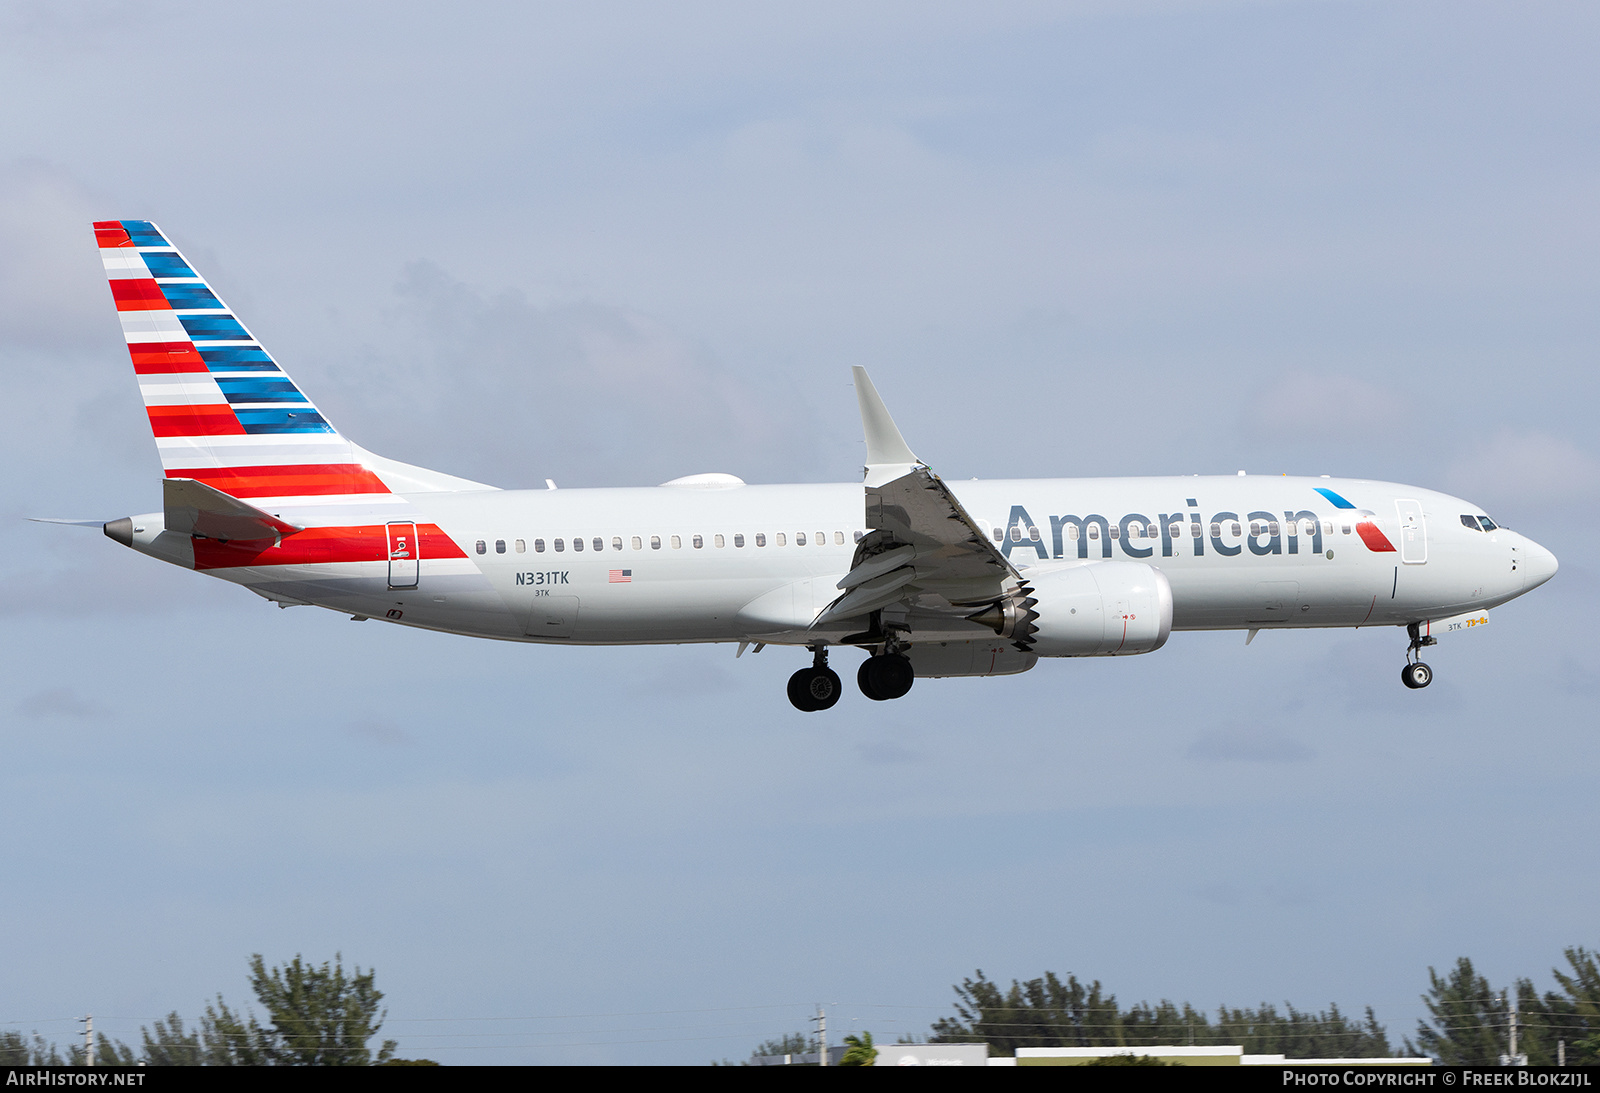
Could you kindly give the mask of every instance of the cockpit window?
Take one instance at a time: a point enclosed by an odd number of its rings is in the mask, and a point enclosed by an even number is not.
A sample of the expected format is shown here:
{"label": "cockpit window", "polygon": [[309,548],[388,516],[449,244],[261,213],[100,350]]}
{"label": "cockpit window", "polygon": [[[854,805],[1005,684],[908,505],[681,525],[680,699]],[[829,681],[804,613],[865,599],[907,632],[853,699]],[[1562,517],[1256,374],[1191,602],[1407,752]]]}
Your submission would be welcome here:
{"label": "cockpit window", "polygon": [[1466,527],[1472,530],[1482,530],[1477,518],[1472,515],[1463,514],[1460,518],[1462,524]]}
{"label": "cockpit window", "polygon": [[1483,528],[1483,530],[1487,532],[1496,530],[1498,526],[1495,522],[1485,515],[1479,515],[1477,518]]}

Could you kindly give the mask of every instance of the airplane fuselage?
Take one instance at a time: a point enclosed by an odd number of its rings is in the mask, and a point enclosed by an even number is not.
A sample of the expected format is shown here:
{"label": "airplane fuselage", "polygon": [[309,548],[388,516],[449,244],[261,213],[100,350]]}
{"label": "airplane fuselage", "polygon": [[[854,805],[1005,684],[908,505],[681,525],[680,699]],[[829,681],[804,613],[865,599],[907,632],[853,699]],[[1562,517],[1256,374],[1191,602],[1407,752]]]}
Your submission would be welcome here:
{"label": "airplane fuselage", "polygon": [[[161,532],[161,514],[138,517],[134,547],[240,584],[278,602],[314,604],[362,617],[488,638],[594,645],[750,641],[808,644],[828,635],[808,630],[810,619],[834,598],[864,532],[860,484],[477,491],[419,494],[372,505],[359,522],[327,529],[326,560],[317,560],[304,533],[275,544],[209,542]],[[1464,526],[1479,507],[1446,494],[1382,482],[1299,476],[950,481],[951,490],[1023,576],[1039,568],[1119,559],[1158,567],[1172,584],[1174,630],[1399,625],[1495,607],[1541,582],[1554,570],[1547,551],[1513,531]],[[438,528],[411,533],[405,573],[392,573],[391,528]],[[315,526],[318,507],[281,512],[282,517]],[[939,635],[976,637],[982,632],[965,622]],[[752,606],[786,591],[782,608]],[[1360,507],[1338,507],[1319,488]]]}

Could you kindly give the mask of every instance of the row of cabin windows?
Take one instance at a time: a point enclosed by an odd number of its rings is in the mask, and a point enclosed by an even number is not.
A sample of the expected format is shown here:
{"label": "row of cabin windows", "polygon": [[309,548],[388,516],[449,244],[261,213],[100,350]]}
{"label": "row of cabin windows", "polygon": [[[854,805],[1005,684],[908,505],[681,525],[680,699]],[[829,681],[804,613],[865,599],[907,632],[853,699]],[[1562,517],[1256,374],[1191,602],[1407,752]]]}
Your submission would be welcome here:
{"label": "row of cabin windows", "polygon": [[[795,546],[805,546],[810,542],[818,546],[828,545],[830,533],[818,530],[809,540],[806,532],[794,533]],[[606,538],[596,536],[588,540],[588,549],[598,552],[606,550]],[[731,535],[732,547],[743,549],[746,545],[746,537],[742,532]],[[768,541],[767,533],[755,533],[752,537],[754,547],[767,547]],[[564,538],[554,538],[550,544],[555,552],[564,552],[569,544]],[[715,533],[710,539],[716,548],[727,547],[729,537]],[[570,542],[572,551],[583,552],[587,547],[583,537],[575,537]],[[705,536],[696,533],[690,537],[692,547],[699,550],[705,547]],[[624,551],[624,537],[614,535],[610,540],[611,550]],[[649,549],[658,550],[663,549],[663,536],[649,536]],[[632,550],[644,550],[644,539],[640,536],[633,536],[628,540]],[[787,533],[778,532],[772,538],[773,545],[780,547],[787,546]],[[841,546],[846,544],[845,532],[835,530],[832,534],[832,544]],[[547,550],[546,539],[537,538],[532,541],[534,552],[541,553]],[[684,537],[672,535],[667,538],[672,549],[682,549]],[[494,549],[497,554],[507,554],[507,540],[495,540]],[[527,552],[527,540],[517,539],[513,541],[515,553]],[[476,553],[482,555],[488,552],[488,541],[478,540],[475,545]],[[865,533],[857,530],[853,535],[853,542],[859,542]]]}
{"label": "row of cabin windows", "polygon": [[[1024,529],[1019,525],[1009,528],[1009,537],[1014,542],[1021,542],[1025,538],[1033,542],[1041,542],[1041,530],[1034,525]],[[1160,537],[1160,526],[1154,523],[1146,524],[1129,524],[1129,538],[1154,538]],[[1249,526],[1251,536],[1280,535],[1280,522],[1253,521]],[[1288,534],[1316,535],[1317,531],[1316,521],[1306,520],[1288,524]],[[1170,539],[1184,538],[1186,524],[1174,523],[1167,528]],[[1063,530],[1067,540],[1077,540],[1080,536],[1080,527],[1075,524],[1066,524]],[[1098,523],[1089,523],[1083,531],[1091,540],[1101,537]],[[1115,539],[1122,537],[1120,524],[1110,523],[1107,528],[1108,538]],[[1213,521],[1210,525],[1210,534],[1215,537],[1222,537],[1224,524]],[[1243,534],[1241,522],[1231,522],[1228,526],[1230,535],[1237,537]],[[1190,525],[1192,538],[1203,538],[1203,525],[1195,523]],[[1323,523],[1323,534],[1330,536],[1334,534],[1334,525],[1332,521]],[[992,536],[999,543],[1007,536],[1003,529],[995,528]],[[1351,524],[1343,524],[1340,531],[1347,536],[1353,532]]]}

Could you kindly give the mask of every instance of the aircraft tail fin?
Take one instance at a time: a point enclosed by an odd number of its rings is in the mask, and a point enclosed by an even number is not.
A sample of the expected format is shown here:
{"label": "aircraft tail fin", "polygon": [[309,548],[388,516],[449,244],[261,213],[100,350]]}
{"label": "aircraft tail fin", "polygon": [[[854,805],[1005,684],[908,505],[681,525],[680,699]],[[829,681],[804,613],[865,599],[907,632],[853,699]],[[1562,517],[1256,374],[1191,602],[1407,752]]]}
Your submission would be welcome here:
{"label": "aircraft tail fin", "polygon": [[[277,505],[379,500],[379,496],[398,492],[363,453],[341,435],[154,224],[143,220],[96,221],[94,229],[165,474],[170,479],[191,479],[228,496]],[[438,475],[440,484],[432,488],[492,488]],[[413,489],[427,483],[408,481],[400,488]]]}

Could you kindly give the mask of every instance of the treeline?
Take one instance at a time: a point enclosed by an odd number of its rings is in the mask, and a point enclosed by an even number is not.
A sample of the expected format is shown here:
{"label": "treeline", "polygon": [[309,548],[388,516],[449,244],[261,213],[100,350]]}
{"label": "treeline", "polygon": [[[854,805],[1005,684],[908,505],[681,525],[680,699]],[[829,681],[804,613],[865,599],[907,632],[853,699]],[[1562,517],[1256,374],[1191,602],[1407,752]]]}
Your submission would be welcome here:
{"label": "treeline", "polygon": [[1302,1058],[1386,1057],[1394,1054],[1386,1034],[1369,1007],[1363,1020],[1352,1020],[1335,1005],[1322,1012],[1301,1011],[1288,1004],[1282,1012],[1268,1003],[1256,1008],[1220,1007],[1214,1016],[1189,1004],[1141,1002],[1126,1009],[1096,981],[1086,985],[1070,973],[1064,982],[1052,972],[1025,982],[1013,981],[1007,990],[978,972],[955,987],[957,1016],[935,1022],[929,1042],[988,1042],[992,1054],[1010,1056],[1020,1047],[1137,1047],[1161,1045],[1242,1045],[1247,1054],[1280,1054]]}
{"label": "treeline", "polygon": [[1422,997],[1431,1019],[1419,1022],[1415,1042],[1406,1037],[1396,1050],[1369,1005],[1358,1020],[1332,1005],[1325,1011],[1304,1011],[1288,1004],[1203,1011],[1186,1002],[1141,1002],[1125,1009],[1097,980],[1086,985],[1070,973],[1064,981],[1049,971],[1039,979],[1012,982],[1006,989],[981,972],[956,986],[956,1016],[937,1021],[930,1042],[987,1042],[993,1055],[1013,1055],[1018,1047],[1136,1047],[1162,1045],[1241,1045],[1246,1054],[1282,1054],[1292,1058],[1360,1058],[1428,1055],[1445,1064],[1494,1065],[1510,1053],[1514,1029],[1517,1051],[1532,1065],[1556,1065],[1564,1049],[1566,1065],[1600,1065],[1600,956],[1580,947],[1565,950],[1567,969],[1551,969],[1559,989],[1539,994],[1530,979],[1516,979],[1510,989],[1495,990],[1464,956],[1447,976],[1429,968],[1429,992]]}
{"label": "treeline", "polygon": [[[387,1011],[379,1011],[383,994],[375,987],[375,973],[357,968],[347,976],[340,958],[320,966],[306,965],[298,954],[291,963],[268,970],[259,954],[252,958],[250,986],[266,1013],[265,1024],[249,1012],[234,1011],[218,996],[189,1027],[176,1011],[142,1029],[138,1049],[99,1033],[94,1046],[96,1065],[200,1066],[327,1065],[359,1066],[408,1062],[393,1058],[397,1044],[385,1040],[375,1053],[367,1043],[378,1033]],[[0,1065],[84,1065],[84,1046],[73,1045],[65,1053],[39,1035],[28,1037],[17,1031],[0,1031]]]}

